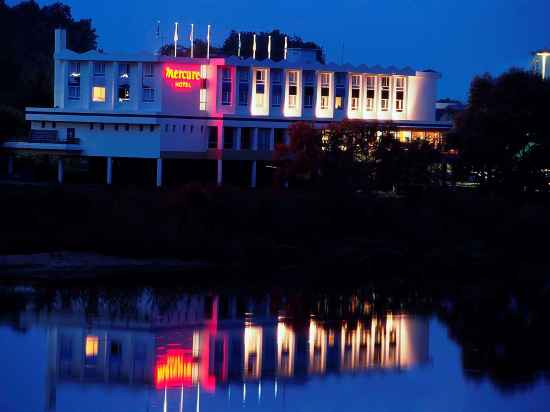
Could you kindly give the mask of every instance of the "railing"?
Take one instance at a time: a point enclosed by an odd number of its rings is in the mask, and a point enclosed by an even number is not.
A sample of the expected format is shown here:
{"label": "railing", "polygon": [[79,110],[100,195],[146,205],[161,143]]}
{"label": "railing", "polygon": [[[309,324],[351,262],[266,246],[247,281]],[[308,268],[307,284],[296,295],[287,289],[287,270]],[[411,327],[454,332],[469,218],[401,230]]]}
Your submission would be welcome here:
{"label": "railing", "polygon": [[76,145],[80,144],[80,139],[75,137],[69,138],[63,140],[59,138],[57,130],[31,130],[30,136],[20,137],[11,137],[6,140],[7,142],[28,143],[36,143],[55,144]]}

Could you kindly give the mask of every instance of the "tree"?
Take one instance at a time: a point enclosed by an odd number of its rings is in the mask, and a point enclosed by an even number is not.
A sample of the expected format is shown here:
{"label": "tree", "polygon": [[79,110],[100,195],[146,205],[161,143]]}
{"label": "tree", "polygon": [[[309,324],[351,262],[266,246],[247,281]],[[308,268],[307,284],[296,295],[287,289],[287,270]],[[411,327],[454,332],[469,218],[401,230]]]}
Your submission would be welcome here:
{"label": "tree", "polygon": [[476,175],[482,184],[496,188],[508,190],[533,190],[540,187],[544,182],[543,169],[550,167],[549,149],[550,145],[550,133],[547,123],[548,110],[550,99],[550,83],[531,73],[514,69],[495,78],[489,75],[477,77],[472,81],[468,106],[465,111],[456,118],[455,131],[448,136],[448,147],[460,151],[459,169],[465,176]]}
{"label": "tree", "polygon": [[275,175],[275,184],[282,185],[290,180],[312,181],[320,176],[321,153],[320,140],[320,132],[312,124],[304,122],[299,122],[289,125],[289,144],[280,144],[275,147],[274,162],[277,167]]}
{"label": "tree", "polygon": [[[96,48],[97,35],[91,25],[91,20],[87,19],[75,21],[72,17],[70,7],[59,3],[41,7],[33,0],[22,2],[12,7],[6,5],[4,1],[0,1],[0,34],[2,41],[0,48],[0,102],[7,107],[4,111],[12,118],[17,119],[21,117],[25,106],[53,106],[53,64],[52,57],[54,50],[54,28],[65,28],[68,32],[68,47],[74,51],[81,52]],[[5,135],[12,132],[15,125],[9,122],[0,124],[0,134]],[[19,111],[20,115],[13,115],[12,109]]]}

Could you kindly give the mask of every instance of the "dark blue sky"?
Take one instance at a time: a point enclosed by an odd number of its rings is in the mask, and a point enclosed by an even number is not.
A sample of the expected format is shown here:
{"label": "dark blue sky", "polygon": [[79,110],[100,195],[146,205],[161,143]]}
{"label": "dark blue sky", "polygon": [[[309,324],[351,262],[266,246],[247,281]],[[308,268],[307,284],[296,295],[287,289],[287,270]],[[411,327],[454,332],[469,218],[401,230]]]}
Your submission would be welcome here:
{"label": "dark blue sky", "polygon": [[[99,36],[99,46],[108,51],[136,51],[154,48],[154,28],[156,20],[161,20],[165,32],[173,31],[173,22],[178,20],[186,31],[190,22],[194,22],[200,36],[205,37],[206,24],[213,24],[213,43],[221,43],[230,29],[249,31],[267,31],[274,28],[315,41],[324,47],[329,61],[340,62],[344,42],[344,62],[403,66],[408,65],[418,69],[433,68],[443,73],[438,96],[466,99],[470,80],[474,75],[486,72],[497,74],[512,66],[527,68],[532,50],[550,46],[550,0],[294,0],[275,0],[271,1],[243,0],[222,1],[208,0],[181,1],[175,0],[146,1],[124,0],[65,0],[72,8],[74,18],[91,18]],[[39,0],[40,5],[53,2]],[[187,39],[187,32],[179,37]]]}

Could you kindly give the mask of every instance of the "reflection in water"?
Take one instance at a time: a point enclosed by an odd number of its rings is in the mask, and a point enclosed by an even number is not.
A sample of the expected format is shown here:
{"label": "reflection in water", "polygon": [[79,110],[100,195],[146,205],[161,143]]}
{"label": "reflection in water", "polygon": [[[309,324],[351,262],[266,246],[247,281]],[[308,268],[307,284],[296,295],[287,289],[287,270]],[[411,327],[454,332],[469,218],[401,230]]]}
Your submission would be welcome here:
{"label": "reflection in water", "polygon": [[[242,402],[250,402],[251,396],[259,403],[266,392],[276,399],[281,385],[300,384],[315,376],[364,372],[370,369],[385,368],[403,369],[426,362],[428,358],[428,320],[403,314],[369,315],[358,320],[322,320],[313,314],[306,323],[271,314],[269,302],[259,302],[245,320],[237,315],[237,302],[231,299],[222,304],[217,297],[185,296],[175,306],[175,310],[160,314],[154,306],[148,310],[156,316],[145,316],[128,319],[105,312],[86,318],[80,310],[56,308],[50,312],[26,312],[23,316],[29,324],[33,322],[46,325],[48,332],[48,365],[46,378],[49,409],[56,410],[57,393],[76,384],[83,387],[100,385],[136,387],[156,391],[158,398],[158,408],[151,404],[151,409],[170,410],[183,410],[186,403],[192,402],[194,408],[199,408],[201,390],[210,393],[225,391],[230,399],[232,385],[242,385]],[[221,316],[220,306],[225,306]]]}

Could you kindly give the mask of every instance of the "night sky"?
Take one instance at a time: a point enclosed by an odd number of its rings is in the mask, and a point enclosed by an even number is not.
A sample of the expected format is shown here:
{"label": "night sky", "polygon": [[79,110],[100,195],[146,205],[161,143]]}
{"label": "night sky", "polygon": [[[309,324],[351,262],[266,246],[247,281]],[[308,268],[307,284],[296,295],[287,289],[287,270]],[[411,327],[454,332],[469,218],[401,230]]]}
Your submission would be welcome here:
{"label": "night sky", "polygon": [[[165,36],[172,37],[173,23],[178,20],[186,31],[192,21],[200,37],[205,37],[207,23],[213,24],[213,44],[220,44],[231,29],[246,31],[268,31],[275,28],[316,42],[325,48],[328,61],[347,62],[354,64],[411,66],[417,69],[433,68],[443,74],[438,93],[439,97],[466,99],[470,81],[474,75],[486,72],[498,74],[512,66],[526,68],[530,61],[530,52],[550,45],[550,0],[544,0],[323,0],[281,0],[267,1],[237,0],[229,1],[197,0],[191,1],[163,0],[159,1],[63,0],[72,7],[74,18],[91,18],[99,36],[99,46],[106,51],[132,51],[153,50],[155,45],[154,34],[156,21],[160,20]],[[186,41],[188,33],[180,33],[180,41]],[[54,1],[37,1],[42,5]],[[18,2],[8,0],[8,5]]]}

